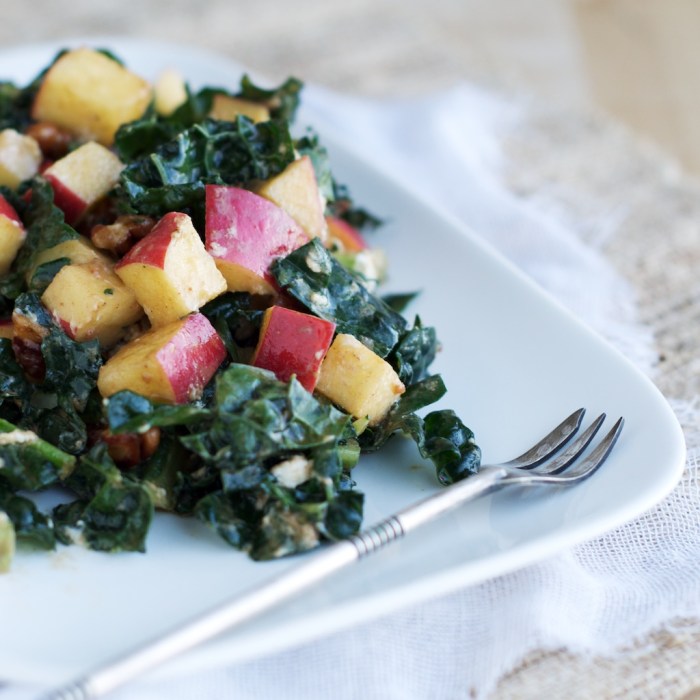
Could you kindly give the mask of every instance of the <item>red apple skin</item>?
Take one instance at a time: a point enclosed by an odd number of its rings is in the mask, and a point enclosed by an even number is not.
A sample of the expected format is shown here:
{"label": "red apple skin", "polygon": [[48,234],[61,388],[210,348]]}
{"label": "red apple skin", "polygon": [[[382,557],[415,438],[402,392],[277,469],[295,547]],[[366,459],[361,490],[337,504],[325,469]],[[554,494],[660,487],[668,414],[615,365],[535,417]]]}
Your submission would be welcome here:
{"label": "red apple skin", "polygon": [[0,194],[0,216],[4,216],[8,218],[17,224],[23,229],[24,227],[20,218],[13,206],[10,204],[4,196]]}
{"label": "red apple skin", "polygon": [[[215,260],[240,266],[251,272],[276,291],[277,287],[269,270],[270,265],[276,258],[285,256],[308,241],[308,237],[301,227],[281,208],[261,196],[247,190],[231,186],[219,185],[206,185],[206,214],[205,247]],[[220,267],[225,278],[227,273]]]}
{"label": "red apple skin", "polygon": [[265,313],[259,341],[251,363],[255,366],[273,371],[279,380],[288,382],[293,374],[307,391],[313,392],[317,382],[321,364],[332,341],[336,325],[331,322],[318,317],[279,306],[274,306],[267,309]]}
{"label": "red apple skin", "polygon": [[207,318],[201,314],[192,314],[186,318],[181,328],[163,348],[155,355],[163,368],[171,384],[176,404],[186,403],[198,397],[203,389],[227,355],[225,345]]}
{"label": "red apple skin", "polygon": [[76,223],[88,207],[88,203],[67,187],[57,178],[47,171],[44,175],[45,179],[51,184],[54,194],[54,202],[64,213],[66,222],[71,226]]}
{"label": "red apple skin", "polygon": [[169,212],[163,216],[151,230],[148,235],[131,248],[127,254],[115,265],[115,269],[134,263],[143,263],[163,270],[165,264],[165,260],[173,234],[177,230],[181,220],[188,218],[186,214],[178,212]]}
{"label": "red apple skin", "polygon": [[361,233],[353,226],[341,218],[331,216],[327,216],[326,220],[328,227],[329,236],[331,240],[336,239],[341,242],[343,246],[347,251],[354,252],[359,252],[369,247]]}

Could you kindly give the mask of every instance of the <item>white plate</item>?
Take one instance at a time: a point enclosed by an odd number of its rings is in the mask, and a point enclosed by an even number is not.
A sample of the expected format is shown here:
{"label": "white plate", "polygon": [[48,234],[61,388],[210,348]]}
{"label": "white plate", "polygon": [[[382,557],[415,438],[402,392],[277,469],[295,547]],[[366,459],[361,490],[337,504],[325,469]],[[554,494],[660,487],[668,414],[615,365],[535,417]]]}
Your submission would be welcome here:
{"label": "white plate", "polygon": [[[349,183],[356,200],[392,222],[378,235],[391,263],[392,288],[424,291],[414,310],[438,330],[444,349],[435,365],[451,390],[442,405],[454,408],[475,431],[486,459],[493,461],[513,456],[578,406],[626,418],[626,428],[608,463],[594,478],[571,490],[506,492],[484,499],[444,518],[287,605],[159,670],[160,674],[175,674],[270,653],[529,564],[623,523],[659,502],[679,479],[684,462],[684,439],[674,415],[655,387],[615,351],[586,329],[469,232],[434,212],[339,145],[328,143],[339,180]],[[255,564],[213,536],[196,522],[159,515],[148,539],[148,554],[104,555],[71,547],[51,553],[19,553],[10,574],[0,577],[0,680],[59,683],[119,654],[295,563],[291,560]],[[421,463],[408,441],[397,440],[379,457],[366,460],[355,472],[359,487],[367,494],[366,520],[368,524],[437,489],[431,467]],[[112,48],[136,71],[153,78],[165,67],[179,67],[194,84],[236,85],[240,68],[225,58],[176,46],[119,40],[91,43]],[[0,76],[25,82],[51,59],[58,44],[10,50],[0,54]],[[420,243],[430,231],[430,245]]]}

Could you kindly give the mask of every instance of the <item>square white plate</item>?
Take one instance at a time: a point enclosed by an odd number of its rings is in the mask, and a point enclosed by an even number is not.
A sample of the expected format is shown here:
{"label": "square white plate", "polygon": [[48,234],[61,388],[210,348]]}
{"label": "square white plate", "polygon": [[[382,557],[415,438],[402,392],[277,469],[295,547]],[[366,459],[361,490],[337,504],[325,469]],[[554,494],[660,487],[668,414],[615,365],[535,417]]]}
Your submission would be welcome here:
{"label": "square white plate", "polygon": [[[615,450],[603,469],[587,482],[566,491],[517,490],[488,497],[442,519],[318,587],[314,591],[161,669],[158,674],[174,674],[267,654],[373,618],[399,608],[516,569],[602,533],[644,512],[669,492],[681,475],[685,453],[682,431],[668,405],[650,381],[467,230],[436,213],[340,146],[325,138],[338,179],[348,184],[358,203],[390,221],[375,238],[389,255],[392,290],[424,290],[410,311],[436,327],[444,349],[433,368],[442,373],[450,392],[440,405],[453,408],[473,430],[488,462],[515,456],[577,407],[587,406],[590,418],[605,410],[612,419],[624,415],[627,424]],[[0,679],[8,682],[61,683],[159,634],[295,563],[295,559],[257,564],[224,544],[197,522],[159,514],[149,537],[147,554],[106,555],[71,547],[51,553],[19,553],[10,573],[0,577]],[[366,493],[366,525],[438,489],[432,468],[421,461],[411,443],[397,438],[381,455],[364,460],[355,472],[359,488]],[[237,86],[240,67],[222,57],[183,47],[120,39],[89,42],[111,48],[134,70],[152,79],[167,67],[178,67],[194,85]],[[29,46],[0,53],[0,76],[23,84],[44,67],[63,44]]]}

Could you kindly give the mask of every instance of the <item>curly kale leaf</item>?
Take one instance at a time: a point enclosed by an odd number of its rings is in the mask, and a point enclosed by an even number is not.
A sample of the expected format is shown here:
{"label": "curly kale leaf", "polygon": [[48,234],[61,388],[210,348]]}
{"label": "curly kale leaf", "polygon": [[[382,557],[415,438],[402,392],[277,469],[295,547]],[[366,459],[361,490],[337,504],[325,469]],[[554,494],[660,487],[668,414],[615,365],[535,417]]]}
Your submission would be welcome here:
{"label": "curly kale leaf", "polygon": [[431,327],[423,327],[420,318],[417,317],[413,328],[404,333],[387,360],[395,369],[401,381],[406,385],[410,385],[424,378],[427,374],[430,366],[435,358],[438,346],[435,329]]}
{"label": "curly kale leaf", "polygon": [[36,548],[49,550],[55,548],[56,540],[52,519],[40,511],[30,499],[17,494],[0,480],[0,512],[4,512],[9,518],[13,525],[17,540],[21,544]]}
{"label": "curly kale leaf", "polygon": [[45,367],[44,380],[39,384],[31,385],[29,397],[22,403],[23,418],[20,425],[36,431],[42,438],[56,445],[61,449],[72,454],[78,454],[83,451],[87,442],[87,429],[82,416],[96,388],[97,375],[102,362],[97,340],[79,343],[73,340],[54,324],[52,319],[35,293],[24,293],[16,299],[15,314],[23,316],[34,326],[42,329],[41,353]]}
{"label": "curly kale leaf", "polygon": [[153,504],[146,486],[124,477],[110,458],[105,443],[98,443],[82,457],[76,468],[66,481],[66,485],[78,495],[79,500],[57,506],[53,512],[57,535],[60,541],[66,544],[76,541],[82,541],[92,549],[103,551],[145,551],[146,536],[153,516]]}
{"label": "curly kale leaf", "polygon": [[210,400],[203,406],[159,406],[132,392],[119,392],[107,400],[105,411],[112,432],[140,432],[159,425],[162,445],[153,457],[126,477],[140,479],[158,506],[180,513],[193,513],[227,541],[261,560],[314,547],[321,538],[337,538],[359,526],[362,497],[344,495],[352,485],[347,473],[360,457],[350,416],[315,398],[294,379],[290,383],[278,381],[270,371],[234,362],[216,376]]}
{"label": "curly kale leaf", "polygon": [[284,121],[293,122],[300,102],[300,94],[304,84],[296,78],[291,77],[278,87],[270,89],[263,88],[254,84],[248,75],[243,75],[240,84],[240,89],[236,96],[262,104],[268,108],[272,119]]}
{"label": "curly kale leaf", "polygon": [[280,286],[303,304],[315,315],[336,323],[338,332],[351,334],[381,357],[386,357],[397,344],[407,325],[406,320],[383,301],[371,293],[350,274],[323,246],[316,238],[272,264],[271,271]]}
{"label": "curly kale leaf", "polygon": [[169,211],[180,211],[190,214],[198,223],[204,220],[204,188],[206,184],[242,185],[253,180],[267,179],[280,172],[295,159],[293,143],[286,123],[272,121],[256,124],[240,116],[233,122],[206,120],[179,132],[174,138],[157,146],[153,151],[130,162],[121,174],[117,195],[123,206],[138,213],[159,216]]}
{"label": "curly kale leaf", "polygon": [[62,481],[73,471],[76,462],[75,458],[39,437],[31,431],[23,430],[8,421],[0,419],[0,480],[16,490],[20,489],[34,491]]}

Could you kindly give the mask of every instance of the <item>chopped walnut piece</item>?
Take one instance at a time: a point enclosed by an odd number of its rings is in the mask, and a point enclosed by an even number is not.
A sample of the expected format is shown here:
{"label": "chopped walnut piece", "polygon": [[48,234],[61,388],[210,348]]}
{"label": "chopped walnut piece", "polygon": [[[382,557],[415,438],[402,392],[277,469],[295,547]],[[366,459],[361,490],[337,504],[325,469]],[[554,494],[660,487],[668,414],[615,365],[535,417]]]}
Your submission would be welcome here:
{"label": "chopped walnut piece", "polygon": [[98,224],[92,227],[90,234],[92,242],[96,247],[110,252],[119,257],[123,256],[136,242],[147,235],[156,223],[154,218],[142,215],[124,215],[119,217],[111,224]]}

